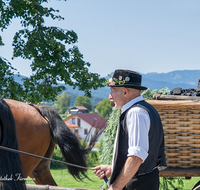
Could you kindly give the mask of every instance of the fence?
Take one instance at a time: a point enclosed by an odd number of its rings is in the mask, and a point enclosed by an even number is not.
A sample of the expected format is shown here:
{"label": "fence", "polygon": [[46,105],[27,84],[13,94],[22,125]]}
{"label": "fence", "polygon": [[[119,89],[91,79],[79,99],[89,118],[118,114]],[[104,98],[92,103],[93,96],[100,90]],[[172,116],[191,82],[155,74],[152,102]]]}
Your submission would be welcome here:
{"label": "fence", "polygon": [[31,185],[27,184],[27,186],[26,184],[27,190],[87,190],[85,189],[76,188],[62,187],[55,186],[43,185]]}

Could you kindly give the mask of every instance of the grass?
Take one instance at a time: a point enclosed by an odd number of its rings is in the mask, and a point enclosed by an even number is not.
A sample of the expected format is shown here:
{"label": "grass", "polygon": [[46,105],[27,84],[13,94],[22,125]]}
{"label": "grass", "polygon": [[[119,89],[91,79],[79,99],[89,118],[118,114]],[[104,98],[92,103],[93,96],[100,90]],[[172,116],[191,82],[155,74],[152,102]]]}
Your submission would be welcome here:
{"label": "grass", "polygon": [[[184,185],[182,188],[184,190],[191,190],[194,186],[200,179],[200,177],[191,177],[193,178],[189,179],[182,178]],[[174,183],[173,183],[175,187],[178,187],[178,183],[176,182]],[[173,188],[169,187],[169,190],[175,190]],[[160,178],[161,183],[162,181],[162,179]]]}
{"label": "grass", "polygon": [[[92,180],[85,179],[82,181],[77,181],[69,174],[67,169],[61,169],[63,170],[58,169],[60,170],[51,170],[52,175],[58,186],[65,187],[71,187],[82,188],[87,189],[100,190],[100,187],[103,183],[103,181],[98,178],[94,175],[92,171],[88,170],[88,177]],[[194,185],[200,180],[200,177],[191,177],[193,178],[189,179],[182,178],[184,183],[184,185],[183,189],[186,190],[191,190]],[[28,184],[34,184],[34,182],[32,181],[27,181]],[[169,190],[173,190],[173,188],[169,188]],[[176,182],[175,185],[176,186],[177,186]],[[160,179],[161,181],[163,180],[161,179]]]}
{"label": "grass", "polygon": [[[61,169],[63,170],[58,169],[60,170],[51,170],[52,175],[58,186],[65,187],[70,187],[83,188],[87,189],[100,190],[100,187],[103,183],[104,182],[94,175],[93,172],[94,171],[88,170],[87,174],[88,176],[91,180],[85,179],[82,181],[77,181],[69,174],[67,169]],[[32,181],[27,181],[27,184],[34,184],[34,182]]]}

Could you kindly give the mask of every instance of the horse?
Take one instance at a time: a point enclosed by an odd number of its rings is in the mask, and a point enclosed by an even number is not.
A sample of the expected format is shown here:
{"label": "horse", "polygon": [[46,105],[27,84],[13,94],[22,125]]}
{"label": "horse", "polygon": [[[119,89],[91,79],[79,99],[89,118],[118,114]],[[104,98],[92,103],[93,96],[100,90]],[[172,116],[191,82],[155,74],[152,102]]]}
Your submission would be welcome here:
{"label": "horse", "polygon": [[[65,124],[56,110],[49,106],[45,106],[37,105],[31,106],[25,103],[10,99],[4,99],[0,98],[0,145],[3,146],[15,149],[44,157],[51,158],[53,154],[56,141],[60,148],[63,156],[66,162],[82,166],[86,168],[82,168],[70,166],[67,167],[69,172],[75,179],[80,180],[87,178],[86,171],[87,171],[86,156],[92,149],[99,135],[99,134],[92,138],[88,147],[81,145],[78,139]],[[15,179],[17,175],[23,179],[29,177],[34,179],[35,184],[45,185],[46,184],[54,186],[57,185],[50,172],[50,161],[28,156],[23,154],[12,153],[4,150],[0,150],[0,180],[4,177],[8,178],[10,177]],[[12,189],[18,189],[22,190],[26,188],[24,180],[4,180],[2,187],[9,187]]]}

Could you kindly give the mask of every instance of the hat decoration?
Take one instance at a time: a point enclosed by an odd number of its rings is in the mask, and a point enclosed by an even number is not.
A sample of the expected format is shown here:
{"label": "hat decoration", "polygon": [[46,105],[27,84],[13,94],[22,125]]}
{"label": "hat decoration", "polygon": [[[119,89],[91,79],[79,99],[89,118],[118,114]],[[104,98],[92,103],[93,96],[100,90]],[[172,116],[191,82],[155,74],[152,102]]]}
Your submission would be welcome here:
{"label": "hat decoration", "polygon": [[140,90],[146,90],[147,88],[143,86],[141,86],[142,76],[138,73],[134,71],[128,70],[117,69],[114,73],[112,78],[109,74],[110,79],[108,79],[103,83],[105,86],[114,87],[121,87],[132,88]]}
{"label": "hat decoration", "polygon": [[124,80],[123,81],[121,76],[119,76],[119,80],[115,78],[111,77],[109,74],[107,75],[112,78],[108,79],[106,79],[106,80],[103,84],[106,86],[120,85],[124,85],[126,81],[126,79]]}

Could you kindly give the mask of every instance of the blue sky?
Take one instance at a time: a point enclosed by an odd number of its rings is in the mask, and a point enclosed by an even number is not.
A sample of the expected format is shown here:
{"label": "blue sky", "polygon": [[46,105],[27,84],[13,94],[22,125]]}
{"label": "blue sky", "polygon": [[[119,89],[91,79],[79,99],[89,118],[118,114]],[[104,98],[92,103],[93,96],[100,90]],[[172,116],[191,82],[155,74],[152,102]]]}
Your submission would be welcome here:
{"label": "blue sky", "polygon": [[[107,74],[112,72],[116,69],[128,69],[137,71],[143,73],[155,72],[164,73],[176,70],[200,70],[200,63],[200,1],[198,0],[122,0],[74,0],[60,1],[52,0],[47,4],[55,9],[60,10],[60,15],[64,17],[65,21],[50,21],[50,19],[46,19],[46,24],[50,26],[57,26],[65,29],[74,30],[78,36],[78,41],[77,45],[80,51],[84,56],[84,60],[91,63],[90,72],[98,73],[102,76],[106,76]],[[2,47],[0,51],[2,56],[6,57],[21,74],[27,76],[31,75],[30,62],[18,58],[11,61],[12,53],[12,48],[11,44],[14,33],[19,28],[19,21],[15,20],[9,28],[2,33],[3,40],[6,46]]]}

